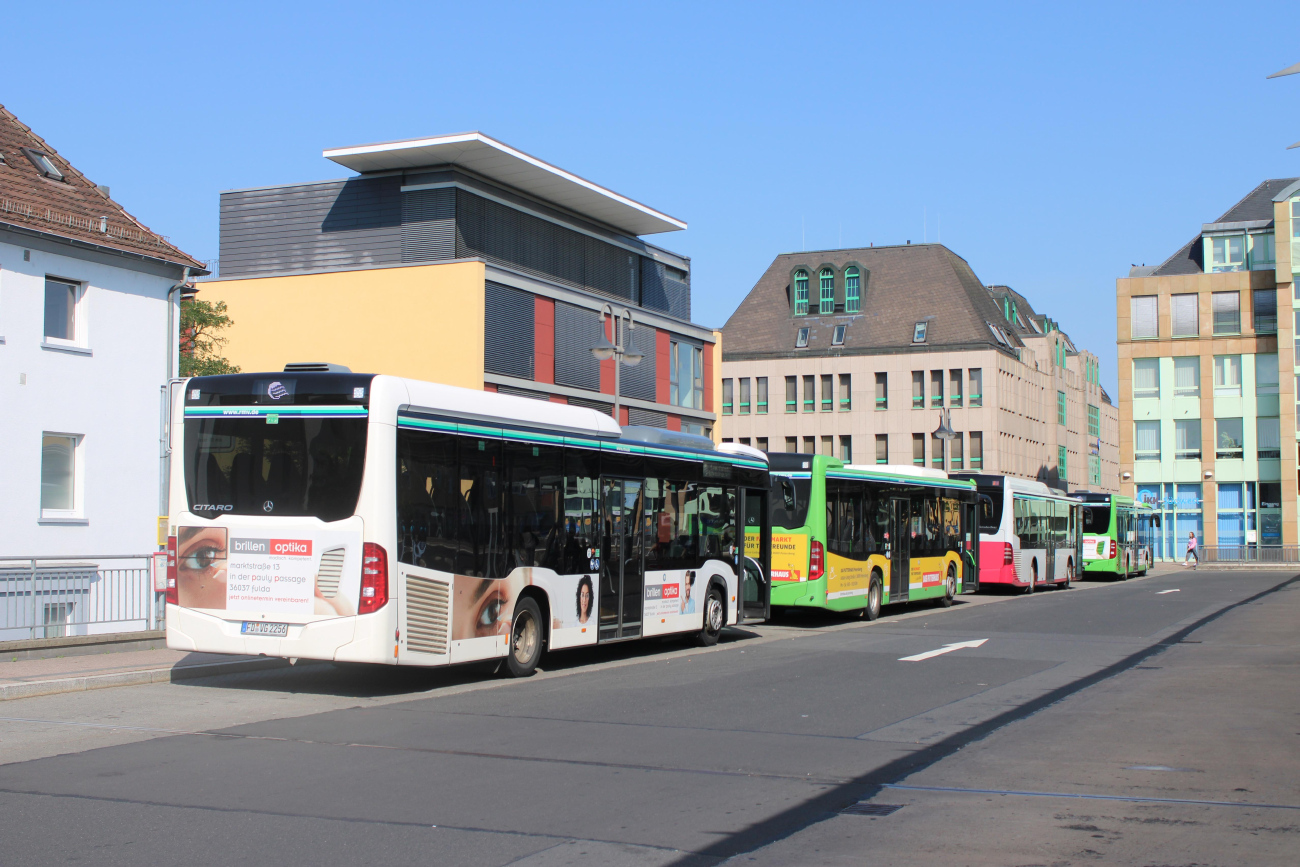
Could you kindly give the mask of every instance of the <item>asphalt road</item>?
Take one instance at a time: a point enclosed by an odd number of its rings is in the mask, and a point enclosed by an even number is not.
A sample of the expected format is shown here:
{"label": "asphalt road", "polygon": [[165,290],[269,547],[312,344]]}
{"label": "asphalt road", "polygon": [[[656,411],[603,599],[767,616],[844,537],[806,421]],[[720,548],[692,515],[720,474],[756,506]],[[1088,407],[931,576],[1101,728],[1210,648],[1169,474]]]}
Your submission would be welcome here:
{"label": "asphalt road", "polygon": [[[659,642],[556,654],[528,681],[498,680],[480,668],[438,672],[322,666],[5,702],[0,714],[0,862],[29,865],[86,861],[99,865],[268,863],[273,864],[635,865],[746,864],[1258,864],[1295,863],[1300,847],[1297,660],[1300,583],[1291,574],[1197,571],[1022,596],[967,596],[953,609],[890,610],[875,624],[805,614],[730,633],[712,650]],[[901,661],[954,643],[985,642],[917,661]]]}

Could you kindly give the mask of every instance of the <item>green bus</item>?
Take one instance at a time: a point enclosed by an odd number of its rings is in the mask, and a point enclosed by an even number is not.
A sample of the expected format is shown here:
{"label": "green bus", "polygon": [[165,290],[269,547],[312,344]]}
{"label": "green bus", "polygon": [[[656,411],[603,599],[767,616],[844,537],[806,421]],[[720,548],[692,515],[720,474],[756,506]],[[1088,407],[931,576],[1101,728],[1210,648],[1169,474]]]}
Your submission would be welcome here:
{"label": "green bus", "polygon": [[858,610],[869,620],[877,619],[884,604],[931,599],[947,607],[960,592],[973,592],[978,586],[978,494],[974,482],[951,479],[940,471],[913,467],[848,465],[830,456],[792,453],[769,453],[771,480],[771,608],[812,607],[844,612]]}
{"label": "green bus", "polygon": [[1152,565],[1155,543],[1161,524],[1160,515],[1155,510],[1128,497],[1097,492],[1079,491],[1073,495],[1082,501],[1083,561],[1085,573],[1102,573],[1124,579],[1134,575],[1145,575]]}

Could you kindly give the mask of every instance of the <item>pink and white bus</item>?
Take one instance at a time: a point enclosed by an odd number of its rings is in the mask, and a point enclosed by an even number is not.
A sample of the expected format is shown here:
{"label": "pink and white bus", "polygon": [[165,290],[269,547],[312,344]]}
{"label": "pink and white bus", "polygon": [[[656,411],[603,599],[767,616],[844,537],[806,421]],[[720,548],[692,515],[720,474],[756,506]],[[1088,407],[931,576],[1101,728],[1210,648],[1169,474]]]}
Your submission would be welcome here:
{"label": "pink and white bus", "polygon": [[1005,476],[977,474],[952,474],[976,482],[979,498],[980,556],[979,580],[981,585],[999,584],[1013,586],[1032,593],[1035,588],[1049,586],[1069,587],[1077,575],[1082,559],[1079,512],[1080,502],[1040,482]]}

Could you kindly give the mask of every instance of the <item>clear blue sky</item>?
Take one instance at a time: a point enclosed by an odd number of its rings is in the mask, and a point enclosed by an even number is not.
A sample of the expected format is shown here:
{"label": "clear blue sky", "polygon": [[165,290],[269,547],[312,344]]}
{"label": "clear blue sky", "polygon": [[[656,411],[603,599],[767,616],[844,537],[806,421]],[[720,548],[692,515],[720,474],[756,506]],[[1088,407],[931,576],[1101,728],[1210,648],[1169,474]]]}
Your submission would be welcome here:
{"label": "clear blue sky", "polygon": [[1266,75],[1300,60],[1300,4],[1261,1],[1234,9],[1219,3],[1024,4],[389,3],[11,4],[5,14],[7,75],[0,100],[145,223],[202,259],[218,255],[218,193],[224,189],[338,177],[348,173],[319,155],[327,147],[477,129],[680,218],[691,228],[650,239],[693,258],[694,319],[720,327],[778,252],[914,240],[937,237],[970,262],[982,282],[1011,284],[1103,360],[1103,383],[1116,392],[1114,282],[1133,263],[1158,263],[1265,177],[1300,176],[1300,111],[1300,76],[1265,81]]}

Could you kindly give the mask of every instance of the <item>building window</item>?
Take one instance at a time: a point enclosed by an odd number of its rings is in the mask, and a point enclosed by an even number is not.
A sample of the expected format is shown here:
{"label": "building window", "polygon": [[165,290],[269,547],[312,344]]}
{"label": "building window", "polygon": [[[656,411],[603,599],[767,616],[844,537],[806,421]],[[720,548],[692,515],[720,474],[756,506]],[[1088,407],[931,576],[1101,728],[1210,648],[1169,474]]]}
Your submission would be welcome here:
{"label": "building window", "polygon": [[859,271],[856,267],[850,266],[845,271],[845,291],[846,295],[845,308],[845,313],[856,313],[861,311],[860,290],[860,278]]}
{"label": "building window", "polygon": [[1250,270],[1273,270],[1276,264],[1274,233],[1270,232],[1256,233],[1249,235],[1250,248],[1248,254],[1248,265]]}
{"label": "building window", "polygon": [[1058,391],[1057,400],[1057,408],[1058,424],[1063,426],[1067,425],[1068,413],[1067,400],[1066,393],[1062,391]]}
{"label": "building window", "polygon": [[1228,356],[1215,356],[1214,363],[1214,376],[1215,396],[1241,396],[1241,356],[1237,355]]}
{"label": "building window", "polygon": [[830,268],[825,268],[820,271],[819,278],[820,287],[819,314],[830,314],[834,312],[835,306],[834,273]]}
{"label": "building window", "polygon": [[769,450],[769,439],[766,437],[757,437],[755,440],[755,446],[758,450],[766,452]]}
{"label": "building window", "polygon": [[796,316],[806,315],[809,311],[809,278],[807,272],[801,269],[795,273],[794,282],[794,291],[795,299],[794,312]]}
{"label": "building window", "polygon": [[878,410],[888,410],[888,374],[885,372],[877,372],[875,375],[875,408]]}
{"label": "building window", "polygon": [[1140,358],[1133,361],[1133,399],[1159,398],[1160,394],[1159,371],[1159,358]]}
{"label": "building window", "polygon": [[1257,458],[1261,460],[1272,459],[1280,459],[1281,453],[1280,419],[1275,417],[1262,417],[1257,419]]}
{"label": "building window", "polygon": [[806,348],[809,343],[810,327],[802,327],[798,329],[795,347],[798,348]]}
{"label": "building window", "polygon": [[1200,460],[1202,456],[1201,447],[1201,428],[1199,419],[1180,419],[1175,421],[1175,460]]}
{"label": "building window", "polygon": [[983,461],[982,432],[977,431],[973,431],[968,434],[970,448],[969,469],[973,471],[979,471],[983,469]]}
{"label": "building window", "polygon": [[1160,440],[1159,421],[1137,421],[1135,425],[1135,461],[1160,460]]}
{"label": "building window", "polygon": [[768,414],[768,377],[756,377],[756,410],[757,414]]}
{"label": "building window", "polygon": [[851,411],[852,407],[851,392],[851,374],[839,374],[839,409],[842,411]]}
{"label": "building window", "polygon": [[803,377],[803,412],[814,412],[816,403],[815,386],[816,388],[816,378],[812,375],[807,375]]}
{"label": "building window", "polygon": [[931,371],[930,381],[931,387],[931,406],[935,408],[942,408],[944,404],[944,375],[942,370]]}
{"label": "building window", "polygon": [[1197,337],[1199,332],[1198,294],[1176,294],[1171,296],[1171,329],[1172,337]]}
{"label": "building window", "polygon": [[925,434],[921,433],[912,433],[912,463],[916,466],[924,466],[925,462]]}
{"label": "building window", "polygon": [[1208,239],[1210,243],[1210,256],[1209,271],[1213,273],[1229,271],[1237,271],[1242,269],[1245,257],[1245,236],[1221,236]]}
{"label": "building window", "polygon": [[1062,482],[1068,482],[1067,449],[1063,446],[1058,446],[1058,479]]}
{"label": "building window", "polygon": [[982,407],[982,369],[969,369],[969,393],[968,398],[970,407]]}
{"label": "building window", "polygon": [[1153,339],[1158,337],[1157,295],[1135,296],[1130,299],[1131,305],[1131,339]]}
{"label": "building window", "polygon": [[804,452],[810,454],[816,454],[816,441],[815,437],[809,436],[805,436],[803,439]]}
{"label": "building window", "polygon": [[793,413],[797,411],[797,376],[785,376],[785,412],[789,413]]}
{"label": "building window", "polygon": [[703,410],[703,347],[687,343],[674,341],[670,343],[670,392],[669,401],[672,405]]}
{"label": "building window", "polygon": [[1243,419],[1239,418],[1215,419],[1216,427],[1216,460],[1239,460],[1243,458],[1244,452]]}
{"label": "building window", "polygon": [[1088,411],[1088,436],[1095,438],[1100,437],[1100,416],[1099,407],[1090,404],[1087,409]]}
{"label": "building window", "polygon": [[912,343],[916,344],[925,343],[929,324],[925,321],[915,323],[913,332]]}
{"label": "building window", "polygon": [[37,169],[42,176],[58,181],[64,180],[64,176],[46,153],[35,149],[27,148],[22,148],[22,150]]}
{"label": "building window", "polygon": [[824,412],[831,412],[834,408],[834,376],[831,374],[822,374],[820,378],[821,390],[820,410]]}
{"label": "building window", "polygon": [[944,441],[939,437],[931,434],[931,466],[935,469],[943,470],[943,461]]}
{"label": "building window", "polygon": [[785,439],[785,451],[788,453],[794,453],[798,451],[798,438],[793,436],[787,436]]}
{"label": "building window", "polygon": [[964,467],[964,437],[959,431],[956,436],[950,441],[950,469],[955,470],[962,470]]}
{"label": "building window", "polygon": [[1278,355],[1273,353],[1255,355],[1256,394],[1263,395],[1275,395],[1279,393],[1279,378]]}
{"label": "building window", "polygon": [[1174,362],[1174,397],[1199,397],[1199,387],[1200,357],[1175,357]]}
{"label": "building window", "polygon": [[912,371],[912,409],[923,409],[925,405],[924,392],[925,385],[924,378],[924,371]]}
{"label": "building window", "polygon": [[742,437],[738,439],[739,444],[747,446],[751,446],[751,439],[748,437]]}
{"label": "building window", "polygon": [[82,436],[78,435],[47,433],[42,438],[40,507],[42,518],[56,518],[79,517],[81,513],[79,490],[81,483],[79,468]]}
{"label": "building window", "polygon": [[749,377],[738,379],[739,389],[739,414],[750,414],[751,410],[751,382]]}
{"label": "building window", "polygon": [[834,328],[832,338],[832,346],[842,346],[844,343],[847,325],[836,325]]}
{"label": "building window", "polygon": [[877,434],[875,437],[875,462],[879,465],[888,463],[888,434]]}
{"label": "building window", "polygon": [[730,415],[733,413],[733,380],[725,377],[722,381],[722,415]]}
{"label": "building window", "polygon": [[960,369],[954,369],[949,371],[949,407],[961,407],[963,404],[963,371]]}
{"label": "building window", "polygon": [[1253,311],[1253,329],[1258,334],[1277,334],[1277,294],[1276,289],[1255,289],[1253,293],[1252,301]]}
{"label": "building window", "polygon": [[846,464],[852,464],[852,449],[851,436],[842,435],[839,437],[840,451],[840,459]]}
{"label": "building window", "polygon": [[821,454],[834,457],[834,437],[829,435],[823,435],[821,438]]}
{"label": "building window", "polygon": [[1090,486],[1095,487],[1101,485],[1101,464],[1099,455],[1089,455],[1089,482]]}
{"label": "building window", "polygon": [[1217,292],[1212,294],[1213,335],[1228,335],[1240,333],[1240,292]]}
{"label": "building window", "polygon": [[77,310],[81,289],[80,285],[47,277],[45,282],[44,317],[44,337],[48,340],[71,342],[77,341]]}

